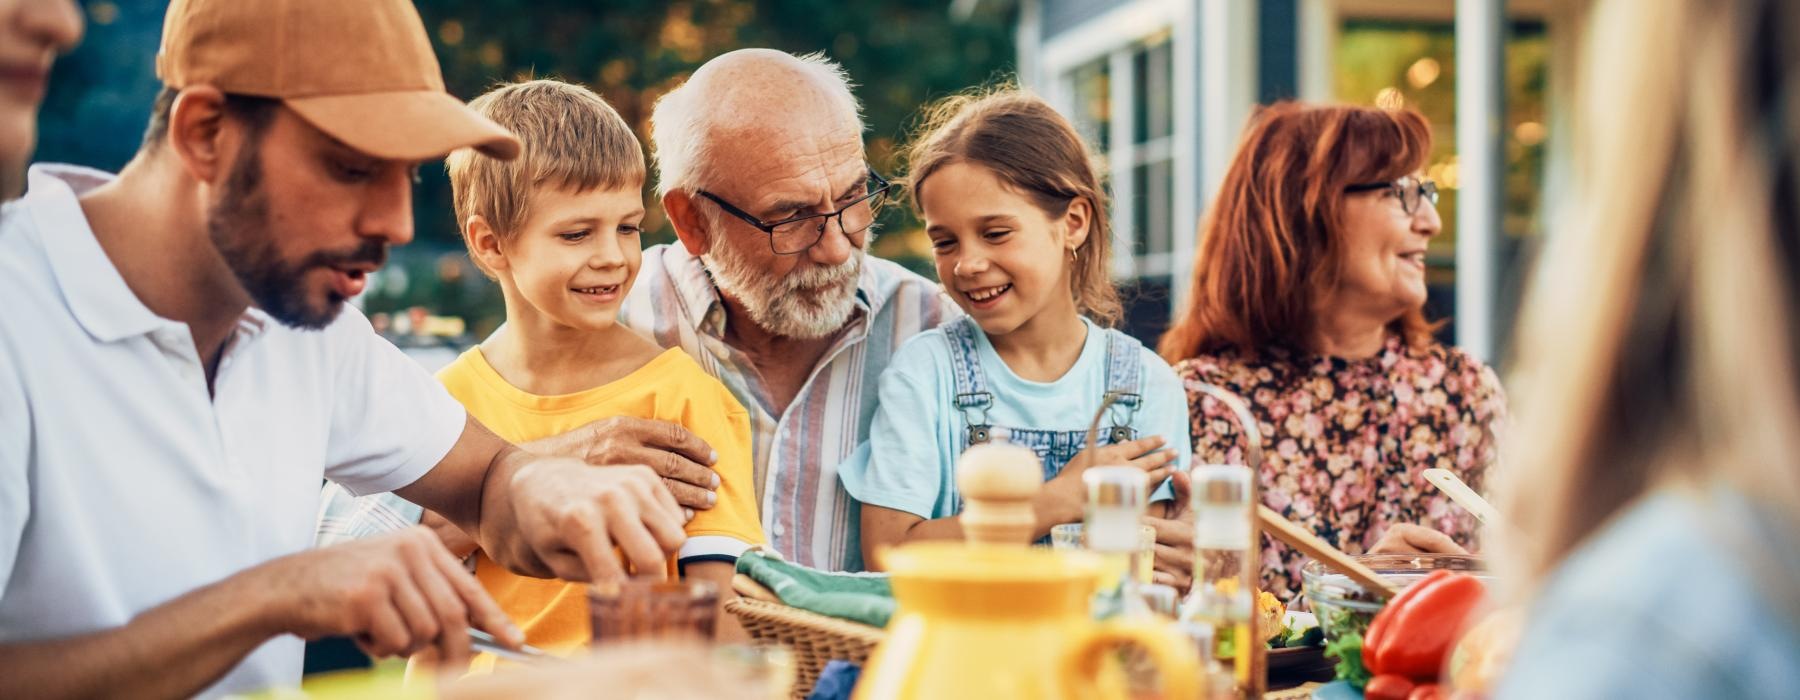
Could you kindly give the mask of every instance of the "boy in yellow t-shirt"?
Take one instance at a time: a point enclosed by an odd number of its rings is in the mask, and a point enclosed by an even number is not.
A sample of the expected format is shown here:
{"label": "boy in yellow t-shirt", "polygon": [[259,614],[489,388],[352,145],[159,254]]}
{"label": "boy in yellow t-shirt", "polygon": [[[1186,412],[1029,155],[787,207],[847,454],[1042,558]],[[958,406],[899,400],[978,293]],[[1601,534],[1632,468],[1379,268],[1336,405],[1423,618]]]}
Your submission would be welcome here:
{"label": "boy in yellow t-shirt", "polygon": [[[518,135],[524,147],[516,161],[500,161],[464,149],[448,159],[457,216],[472,260],[502,287],[507,316],[504,328],[439,372],[438,377],[476,420],[514,444],[565,433],[598,419],[623,415],[678,423],[715,448],[718,484],[716,506],[696,512],[686,527],[687,542],[669,564],[669,573],[714,582],[726,600],[737,555],[764,540],[754,498],[749,416],[727,389],[678,348],[666,350],[616,322],[620,304],[638,274],[646,167],[639,143],[619,115],[598,96],[582,87],[547,79],[502,86],[474,100],[470,106]],[[527,643],[558,652],[583,645],[591,638],[584,585],[517,576],[476,552],[475,575],[525,633]],[[744,633],[731,616],[719,613],[719,636],[742,639]],[[493,662],[485,655],[476,660],[476,670]]]}

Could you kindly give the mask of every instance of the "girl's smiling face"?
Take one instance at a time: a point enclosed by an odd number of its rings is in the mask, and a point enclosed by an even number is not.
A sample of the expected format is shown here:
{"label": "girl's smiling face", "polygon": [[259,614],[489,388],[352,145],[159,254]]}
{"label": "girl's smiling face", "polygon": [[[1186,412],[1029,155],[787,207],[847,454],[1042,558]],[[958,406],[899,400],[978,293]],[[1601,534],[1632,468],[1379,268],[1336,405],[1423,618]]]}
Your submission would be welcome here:
{"label": "girl's smiling face", "polygon": [[1086,238],[1091,210],[1085,199],[1076,199],[1062,215],[1049,215],[1030,198],[1008,186],[989,168],[962,160],[942,166],[915,187],[932,246],[937,274],[948,294],[991,337],[1007,335],[1048,311],[1078,314],[1071,283],[1071,254]]}

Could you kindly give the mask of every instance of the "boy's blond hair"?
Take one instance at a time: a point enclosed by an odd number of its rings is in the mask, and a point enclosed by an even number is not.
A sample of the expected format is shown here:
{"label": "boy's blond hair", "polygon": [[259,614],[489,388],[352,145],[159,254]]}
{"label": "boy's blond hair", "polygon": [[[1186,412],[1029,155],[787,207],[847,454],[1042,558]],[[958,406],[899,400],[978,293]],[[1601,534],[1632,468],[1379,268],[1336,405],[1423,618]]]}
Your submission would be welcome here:
{"label": "boy's blond hair", "polygon": [[[581,192],[642,186],[646,176],[646,164],[640,143],[620,115],[599,96],[584,86],[554,80],[540,79],[500,86],[471,101],[470,107],[516,134],[524,146],[518,158],[506,162],[468,149],[457,150],[446,160],[459,230],[473,253],[473,241],[468,239],[467,223],[471,215],[480,214],[501,240],[508,240],[528,218],[533,194],[542,188],[562,188]],[[494,274],[472,255],[476,265],[491,278]]]}

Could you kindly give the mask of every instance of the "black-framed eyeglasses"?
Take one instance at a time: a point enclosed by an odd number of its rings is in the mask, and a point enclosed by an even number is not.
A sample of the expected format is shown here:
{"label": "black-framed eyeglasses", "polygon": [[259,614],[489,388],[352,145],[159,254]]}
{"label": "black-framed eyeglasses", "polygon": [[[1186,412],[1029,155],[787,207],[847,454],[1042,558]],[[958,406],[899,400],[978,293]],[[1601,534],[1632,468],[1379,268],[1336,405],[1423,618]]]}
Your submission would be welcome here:
{"label": "black-framed eyeglasses", "polygon": [[697,193],[714,202],[728,213],[769,235],[772,251],[779,255],[795,255],[806,251],[821,239],[829,222],[836,217],[840,230],[847,236],[862,233],[872,226],[879,210],[892,186],[890,182],[870,168],[867,172],[866,194],[835,212],[801,215],[773,222],[765,222],[709,192],[702,190]]}
{"label": "black-framed eyeglasses", "polygon": [[1439,194],[1437,184],[1430,180],[1420,179],[1409,176],[1391,182],[1352,184],[1345,188],[1345,193],[1355,193],[1388,189],[1401,203],[1404,214],[1412,215],[1417,212],[1421,201],[1427,201],[1434,206],[1439,202]]}

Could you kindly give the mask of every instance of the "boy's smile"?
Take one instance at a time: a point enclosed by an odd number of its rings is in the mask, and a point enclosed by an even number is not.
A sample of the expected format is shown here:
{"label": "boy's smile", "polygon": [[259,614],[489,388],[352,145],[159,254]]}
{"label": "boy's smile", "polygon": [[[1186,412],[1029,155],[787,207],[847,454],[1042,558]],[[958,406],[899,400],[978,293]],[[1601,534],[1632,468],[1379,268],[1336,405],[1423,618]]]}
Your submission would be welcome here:
{"label": "boy's smile", "polygon": [[578,298],[587,303],[605,304],[615,302],[622,296],[624,289],[624,284],[612,284],[587,287],[571,288],[572,292],[576,294]]}

